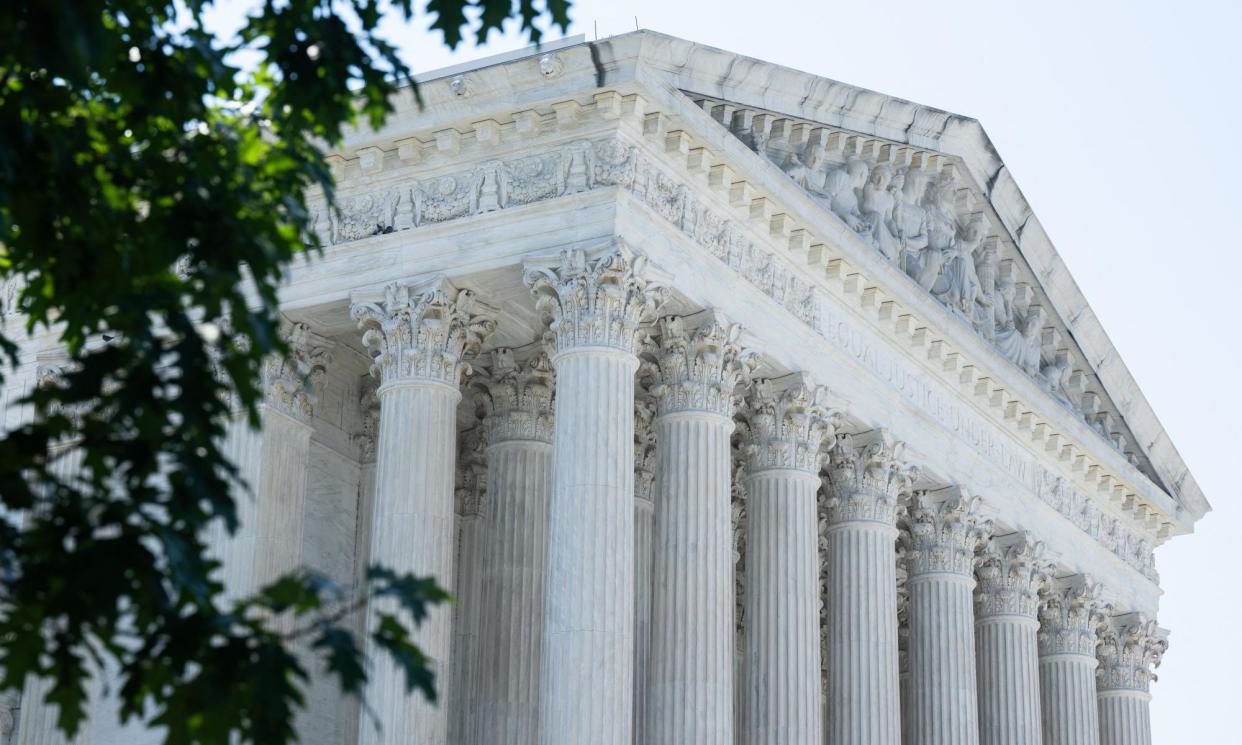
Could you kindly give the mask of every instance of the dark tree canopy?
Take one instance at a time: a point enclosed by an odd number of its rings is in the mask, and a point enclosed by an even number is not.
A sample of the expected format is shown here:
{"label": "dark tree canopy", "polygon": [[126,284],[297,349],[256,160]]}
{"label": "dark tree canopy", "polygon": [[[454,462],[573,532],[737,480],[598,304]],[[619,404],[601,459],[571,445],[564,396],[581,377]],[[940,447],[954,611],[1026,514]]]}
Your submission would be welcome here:
{"label": "dark tree canopy", "polygon": [[[368,666],[348,618],[367,597],[388,596],[400,610],[372,623],[371,644],[403,666],[410,689],[435,698],[435,681],[409,630],[447,596],[434,580],[371,567],[363,588],[340,588],[306,570],[285,576],[250,597],[226,601],[203,543],[209,524],[219,520],[235,531],[238,472],[221,451],[232,396],[258,425],[259,372],[264,360],[287,351],[278,331],[277,289],[287,265],[311,244],[305,194],[315,186],[332,198],[333,184],[320,149],[339,142],[344,127],[360,120],[378,128],[390,110],[392,97],[415,91],[410,71],[376,29],[386,14],[416,20],[412,0],[257,0],[236,40],[217,39],[202,23],[209,0],[13,0],[0,11],[0,280],[16,282],[15,310],[1,336],[3,383],[24,363],[16,342],[26,334],[54,334],[67,351],[58,375],[24,399],[30,415],[0,439],[0,600],[0,689],[19,689],[30,675],[52,681],[47,700],[59,707],[59,727],[70,736],[83,724],[90,671],[106,665],[118,671],[122,717],[148,718],[167,729],[167,743],[289,743],[307,672],[295,647],[314,649],[349,692],[361,692]],[[451,48],[468,32],[482,41],[512,19],[535,42],[543,25],[567,26],[568,0],[429,0],[423,12]]]}

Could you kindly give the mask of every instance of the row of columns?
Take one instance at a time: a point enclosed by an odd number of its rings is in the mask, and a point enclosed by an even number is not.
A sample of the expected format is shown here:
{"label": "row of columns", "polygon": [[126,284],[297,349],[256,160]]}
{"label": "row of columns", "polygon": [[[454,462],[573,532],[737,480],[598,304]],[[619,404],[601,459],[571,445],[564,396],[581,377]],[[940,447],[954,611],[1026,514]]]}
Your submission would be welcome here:
{"label": "row of columns", "polygon": [[[1144,691],[1119,687],[1143,676],[1101,675],[1097,700],[1096,635],[1104,615],[1096,589],[1078,582],[1047,591],[1050,567],[1027,539],[987,539],[989,527],[967,497],[920,494],[901,507],[917,476],[899,443],[884,431],[863,439],[836,433],[843,415],[826,401],[826,390],[800,374],[754,381],[747,407],[739,413],[734,392],[748,380],[753,358],[739,344],[739,328],[717,315],[659,321],[651,351],[643,352],[646,325],[667,293],[641,256],[619,244],[599,257],[566,251],[558,260],[528,262],[524,277],[548,323],[550,353],[520,364],[500,349],[480,379],[485,404],[487,509],[474,537],[480,553],[476,646],[455,705],[469,708],[454,721],[454,743],[593,744],[899,745],[904,719],[907,742],[1068,745],[1133,742],[1145,713]],[[371,560],[452,582],[455,413],[468,357],[495,327],[494,311],[442,278],[420,287],[390,286],[382,298],[353,305],[381,382]],[[406,694],[401,674],[380,656],[367,691],[389,741],[448,743],[447,710]],[[739,676],[735,668],[731,437],[739,426],[746,462],[745,650]],[[451,650],[450,613],[437,608],[415,637],[432,659],[466,662],[463,650]],[[908,591],[908,678],[903,697],[898,679],[897,550],[899,535]],[[641,353],[655,407],[650,436],[635,430],[635,380]],[[1105,672],[1139,659],[1131,641],[1101,646]],[[820,512],[826,522],[823,667],[821,663]],[[650,501],[634,487],[639,476],[655,476]],[[374,729],[363,726],[361,743],[379,743]]]}

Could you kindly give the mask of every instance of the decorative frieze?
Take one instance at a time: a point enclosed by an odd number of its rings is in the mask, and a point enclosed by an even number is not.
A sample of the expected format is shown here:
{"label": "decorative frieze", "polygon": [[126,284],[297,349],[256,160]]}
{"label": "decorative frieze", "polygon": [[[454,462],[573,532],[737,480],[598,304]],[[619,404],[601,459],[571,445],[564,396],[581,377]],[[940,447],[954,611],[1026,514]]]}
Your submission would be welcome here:
{"label": "decorative frieze", "polygon": [[539,352],[522,363],[515,361],[513,349],[499,348],[491,351],[489,365],[478,378],[477,386],[482,390],[479,398],[488,427],[490,440],[494,443],[517,440],[551,443],[553,434],[553,419],[552,408],[554,371],[547,353]]}
{"label": "decorative frieze", "polygon": [[288,347],[288,356],[274,355],[266,359],[261,369],[261,378],[265,405],[299,420],[307,421],[313,416],[317,389],[322,387],[332,355],[332,342],[312,332],[307,324],[303,323],[286,324],[282,330]]}
{"label": "decorative frieze", "polygon": [[909,507],[904,510],[899,521],[901,530],[900,542],[911,577],[945,573],[972,577],[978,550],[982,547],[991,530],[991,523],[980,516],[978,511],[979,499],[965,494],[944,497],[928,492],[918,492],[912,498]]}
{"label": "decorative frieze", "polygon": [[657,379],[650,389],[657,402],[659,413],[698,411],[729,417],[733,415],[734,390],[747,379],[756,355],[743,352],[738,340],[742,329],[715,312],[709,312],[709,317],[691,329],[686,318],[667,316],[658,321],[657,349],[654,355]]}
{"label": "decorative frieze", "polygon": [[1032,540],[1026,532],[996,537],[988,542],[981,555],[977,570],[976,616],[981,619],[999,616],[1019,616],[1031,619],[1038,618],[1040,594],[1051,579],[1056,562],[1046,557],[1044,543]]}
{"label": "decorative frieze", "polygon": [[495,330],[494,312],[467,290],[459,290],[442,276],[416,286],[394,283],[387,285],[380,300],[354,302],[350,314],[363,332],[362,341],[374,356],[371,371],[385,384],[408,380],[427,380],[457,387],[470,368],[463,358],[478,351],[484,339]]}
{"label": "decorative frieze", "polygon": [[1128,614],[1114,617],[1105,624],[1100,634],[1096,652],[1099,663],[1096,673],[1098,691],[1126,690],[1147,692],[1151,681],[1157,679],[1152,669],[1158,666],[1168,645],[1166,636],[1153,621],[1140,614]]}
{"label": "decorative frieze", "polygon": [[767,469],[794,469],[817,474],[824,459],[823,444],[833,436],[835,429],[843,419],[843,413],[830,407],[827,402],[827,389],[813,384],[804,374],[797,373],[778,380],[762,379],[754,381],[747,431],[749,438],[746,448],[750,476]]}
{"label": "decorative frieze", "polygon": [[898,496],[909,492],[918,474],[917,467],[907,462],[905,455],[906,444],[896,440],[888,430],[882,429],[875,432],[865,444],[860,444],[854,435],[847,434],[839,435],[831,451],[825,486],[830,494],[827,513],[830,524],[860,521],[893,525],[896,517]]}
{"label": "decorative frieze", "polygon": [[1039,614],[1040,624],[1038,639],[1040,656],[1057,655],[1076,655],[1094,658],[1100,629],[1107,619],[1108,606],[1101,598],[1102,586],[1083,576],[1077,576],[1062,580],[1057,580],[1044,590]]}
{"label": "decorative frieze", "polygon": [[645,255],[632,250],[619,238],[606,251],[590,257],[581,249],[562,251],[558,262],[526,261],[523,278],[535,297],[537,308],[548,318],[557,353],[585,347],[611,348],[637,355],[641,341],[642,325],[668,296],[668,289],[651,279]]}

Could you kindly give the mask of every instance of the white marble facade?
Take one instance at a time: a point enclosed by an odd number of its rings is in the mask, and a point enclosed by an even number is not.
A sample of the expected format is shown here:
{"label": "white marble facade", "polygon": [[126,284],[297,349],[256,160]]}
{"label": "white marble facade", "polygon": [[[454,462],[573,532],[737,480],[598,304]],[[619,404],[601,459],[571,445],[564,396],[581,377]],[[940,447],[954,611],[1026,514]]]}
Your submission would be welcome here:
{"label": "white marble facade", "polygon": [[[351,584],[369,560],[434,575],[453,588],[459,603],[436,611],[417,637],[435,660],[444,700],[436,707],[405,693],[397,671],[380,661],[366,695],[383,729],[321,679],[298,726],[307,745],[899,745],[1129,745],[1149,743],[1148,684],[1166,646],[1153,548],[1192,529],[1209,508],[977,121],[647,31],[593,43],[571,40],[432,76],[422,83],[425,110],[403,97],[384,131],[356,131],[332,158],[341,210],[316,213],[322,249],[294,269],[281,297],[295,356],[270,366],[262,432],[237,431],[229,444],[258,488],[246,531],[214,541],[233,593],[302,563]],[[34,685],[21,700],[0,701],[0,743],[56,744]],[[83,743],[142,743],[154,735],[116,724],[103,694]],[[31,339],[20,393],[56,353],[51,339]]]}

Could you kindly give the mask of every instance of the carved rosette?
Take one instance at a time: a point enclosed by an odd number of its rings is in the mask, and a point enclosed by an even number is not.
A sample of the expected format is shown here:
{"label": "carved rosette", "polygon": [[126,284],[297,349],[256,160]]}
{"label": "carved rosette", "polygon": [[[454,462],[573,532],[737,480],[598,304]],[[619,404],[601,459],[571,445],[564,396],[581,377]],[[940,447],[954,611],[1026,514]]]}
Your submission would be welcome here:
{"label": "carved rosette", "polygon": [[941,498],[926,492],[914,494],[909,507],[899,516],[900,544],[906,558],[908,571],[911,577],[929,574],[953,574],[972,578],[977,552],[984,544],[991,530],[991,523],[978,514],[979,498],[963,495]]}
{"label": "carved rosette", "polygon": [[553,436],[553,412],[554,372],[548,356],[542,351],[523,363],[516,362],[511,349],[501,348],[492,351],[490,365],[479,381],[480,397],[491,444],[512,441],[536,441],[551,444]]}
{"label": "carved rosette", "polygon": [[1095,657],[1099,631],[1107,618],[1108,606],[1101,598],[1102,586],[1080,577],[1067,580],[1055,580],[1042,592],[1039,616],[1041,625],[1038,634],[1039,656],[1066,654]]}
{"label": "carved rosette", "polygon": [[455,510],[457,514],[466,517],[477,517],[482,515],[487,488],[487,469],[485,452],[489,441],[489,433],[486,427],[476,427],[461,433],[458,444],[458,465],[455,488]]}
{"label": "carved rosette", "polygon": [[1154,622],[1139,614],[1129,614],[1129,617],[1116,617],[1106,624],[1100,635],[1096,653],[1100,663],[1096,672],[1098,689],[1102,691],[1117,690],[1148,691],[1150,682],[1156,679],[1153,668],[1158,666],[1168,645],[1167,639]]}
{"label": "carved rosette", "polygon": [[301,421],[307,421],[313,417],[317,389],[322,387],[332,355],[332,342],[312,332],[307,324],[303,323],[284,324],[281,332],[286,337],[288,356],[274,355],[266,359],[260,371],[265,405]]}
{"label": "carved rosette", "polygon": [[746,450],[750,475],[772,469],[792,469],[818,474],[823,460],[823,443],[832,437],[843,416],[842,412],[829,408],[824,402],[827,389],[810,383],[806,376],[799,374],[782,381],[759,379],[753,385],[747,429],[748,439]]}
{"label": "carved rosette", "polygon": [[618,239],[609,250],[597,256],[588,257],[582,249],[563,251],[556,265],[532,260],[525,264],[524,279],[535,298],[537,307],[549,321],[557,354],[584,347],[603,347],[637,354],[643,332],[640,324],[651,317],[668,295],[667,288],[651,280],[646,256],[633,251]]}
{"label": "carved rosette", "polygon": [[905,460],[906,444],[895,439],[888,430],[880,429],[866,445],[860,447],[853,435],[839,435],[831,451],[827,477],[825,485],[830,497],[828,501],[828,524],[851,522],[876,522],[891,526],[895,524],[899,496],[909,492],[918,474],[918,469]]}
{"label": "carved rosette", "polygon": [[372,373],[380,378],[383,384],[415,380],[439,382],[456,388],[470,369],[464,358],[477,352],[483,342],[496,328],[495,314],[468,290],[458,290],[443,276],[417,286],[395,283],[384,288],[383,297],[376,302],[356,301],[351,309],[351,315],[363,333],[362,342],[373,355]]}
{"label": "carved rosette", "polygon": [[655,353],[656,381],[651,387],[651,393],[655,397],[660,415],[678,412],[700,411],[732,418],[734,390],[747,379],[753,366],[754,354],[744,352],[738,342],[742,327],[728,322],[723,316],[713,311],[705,322],[687,331],[685,319],[672,316],[661,318],[658,323],[659,334]]}
{"label": "carved rosette", "polygon": [[638,397],[635,402],[634,457],[635,472],[634,491],[635,497],[649,502],[653,502],[655,477],[656,443],[654,426],[655,404],[649,397]]}
{"label": "carved rosette", "polygon": [[989,541],[982,553],[976,572],[979,584],[976,596],[976,615],[980,618],[1000,616],[1019,616],[1032,619],[1038,619],[1040,593],[1052,578],[1055,562],[1045,557],[1045,544],[1032,540],[1025,532],[1014,536],[999,537]]}

